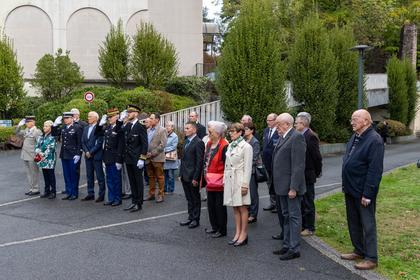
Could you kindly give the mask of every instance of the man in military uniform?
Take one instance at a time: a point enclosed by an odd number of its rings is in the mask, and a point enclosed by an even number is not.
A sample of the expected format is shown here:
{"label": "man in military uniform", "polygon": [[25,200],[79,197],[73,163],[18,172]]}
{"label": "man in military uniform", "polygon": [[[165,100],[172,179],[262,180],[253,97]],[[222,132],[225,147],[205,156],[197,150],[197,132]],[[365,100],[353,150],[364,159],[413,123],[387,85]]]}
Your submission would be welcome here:
{"label": "man in military uniform", "polygon": [[[80,119],[80,112],[77,108],[73,108],[69,111],[72,113],[73,113],[73,117],[74,125],[78,127],[80,131],[81,134],[83,135],[84,128],[88,126],[87,122],[84,121]],[[76,175],[77,187],[79,187],[80,175],[81,160],[77,162],[76,169]]]}
{"label": "man in military uniform", "polygon": [[[16,128],[16,134],[23,136],[24,140],[21,153],[21,159],[24,161],[27,177],[29,184],[29,191],[24,194],[28,195],[36,195],[40,194],[39,187],[39,169],[37,165],[34,161],[35,151],[35,147],[37,139],[43,134],[35,125],[35,116],[26,116],[26,118],[21,120]],[[26,128],[24,130],[20,130],[20,126],[26,125]]]}
{"label": "man in military uniform", "polygon": [[117,126],[120,128],[122,126],[124,118],[128,115],[128,123],[123,127],[125,147],[123,155],[126,166],[132,194],[132,204],[123,210],[133,212],[140,211],[142,207],[144,191],[143,179],[142,175],[148,149],[147,134],[145,127],[139,123],[138,116],[140,108],[134,105],[128,105],[126,111],[121,112]]}
{"label": "man in military uniform", "polygon": [[[65,200],[74,200],[78,198],[77,171],[77,164],[80,160],[82,152],[82,148],[81,141],[82,133],[80,129],[74,124],[72,112],[66,112],[61,116],[57,117],[53,124],[52,131],[52,136],[57,136],[61,135],[62,143],[60,153],[60,157],[62,161],[64,179],[65,181],[65,189],[67,196],[62,199]],[[59,127],[63,120],[65,126]]]}
{"label": "man in military uniform", "polygon": [[[106,205],[117,206],[121,205],[121,175],[123,164],[124,140],[124,135],[123,130],[117,128],[116,123],[120,114],[117,108],[107,110],[107,114],[103,115],[101,120],[97,129],[97,133],[100,135],[104,135],[104,146],[102,159],[106,167],[106,175],[108,191],[108,201],[103,204]],[[108,118],[108,126],[106,124]]]}

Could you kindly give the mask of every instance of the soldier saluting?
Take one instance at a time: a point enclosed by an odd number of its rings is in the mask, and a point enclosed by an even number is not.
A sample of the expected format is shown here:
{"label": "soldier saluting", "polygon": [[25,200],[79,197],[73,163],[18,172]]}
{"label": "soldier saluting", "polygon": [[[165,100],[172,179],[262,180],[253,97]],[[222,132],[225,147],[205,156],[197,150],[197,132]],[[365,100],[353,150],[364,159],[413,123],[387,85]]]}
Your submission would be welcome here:
{"label": "soldier saluting", "polygon": [[[64,112],[62,116],[57,117],[53,125],[51,134],[54,136],[61,136],[62,144],[60,151],[60,157],[62,161],[63,172],[65,184],[66,197],[62,198],[64,200],[74,200],[78,198],[77,171],[77,164],[80,160],[82,152],[81,151],[82,146],[81,141],[82,133],[78,126],[74,124],[73,116],[73,112]],[[64,126],[60,126],[63,120]]]}

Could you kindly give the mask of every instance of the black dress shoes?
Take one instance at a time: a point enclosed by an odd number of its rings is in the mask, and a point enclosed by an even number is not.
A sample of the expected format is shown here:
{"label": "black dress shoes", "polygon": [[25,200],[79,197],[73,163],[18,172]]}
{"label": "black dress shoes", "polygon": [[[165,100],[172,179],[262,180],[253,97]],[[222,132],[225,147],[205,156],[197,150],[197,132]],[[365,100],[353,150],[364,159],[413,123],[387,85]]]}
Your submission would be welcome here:
{"label": "black dress shoes", "polygon": [[48,199],[55,199],[56,197],[56,193],[50,193],[48,197]]}
{"label": "black dress shoes", "polygon": [[129,199],[133,196],[130,194],[126,194],[122,195],[121,199],[125,200],[128,199]]}
{"label": "black dress shoes", "polygon": [[282,249],[273,251],[272,253],[275,255],[282,255],[288,252],[289,251],[288,248],[284,248],[284,246]]}
{"label": "black dress shoes", "polygon": [[190,225],[192,221],[191,220],[187,220],[183,222],[180,222],[181,227],[182,226],[186,226]]}
{"label": "black dress shoes", "polygon": [[225,236],[227,235],[219,232],[217,232],[211,235],[212,238],[220,238]]}
{"label": "black dress shoes", "polygon": [[227,243],[229,244],[227,245],[234,245],[237,241],[237,239],[233,239]]}
{"label": "black dress shoes", "polygon": [[47,198],[51,195],[48,193],[44,193],[44,194],[39,197],[41,198]]}
{"label": "black dress shoes", "polygon": [[295,252],[289,251],[288,252],[280,256],[280,260],[286,261],[284,260],[289,260],[293,259],[298,258],[300,257],[300,253],[299,252]]}
{"label": "black dress shoes", "polygon": [[110,206],[114,203],[111,201],[107,201],[109,202],[105,202],[104,205],[105,206]]}
{"label": "black dress shoes", "polygon": [[266,211],[271,211],[276,208],[274,205],[269,205],[271,206],[264,207],[263,210]]}
{"label": "black dress shoes", "polygon": [[277,240],[283,240],[284,239],[283,234],[275,234],[277,235],[272,235],[272,239]]}
{"label": "black dress shoes", "polygon": [[38,191],[36,192],[31,192],[27,195],[32,196],[38,195],[41,193]]}
{"label": "black dress shoes", "polygon": [[98,197],[95,201],[96,203],[103,202],[104,201],[104,197]]}
{"label": "black dress shoes", "polygon": [[207,234],[213,234],[217,232],[218,231],[211,229],[207,229],[206,227],[205,232]]}
{"label": "black dress shoes", "polygon": [[62,200],[69,200],[71,196],[70,195],[66,195],[68,196],[62,198]]}
{"label": "black dress shoes", "polygon": [[137,204],[132,204],[127,207],[123,209],[125,210],[123,211],[128,211],[134,208],[134,206],[135,208]]}
{"label": "black dress shoes", "polygon": [[68,199],[70,201],[78,199],[77,198],[77,196],[70,196]]}
{"label": "black dress shoes", "polygon": [[81,201],[87,201],[94,200],[94,196],[92,195],[87,195],[87,196],[81,199]]}
{"label": "black dress shoes", "polygon": [[194,221],[190,221],[192,222],[188,225],[188,228],[192,229],[195,228],[199,226],[199,222],[195,220]]}
{"label": "black dress shoes", "polygon": [[131,209],[128,211],[132,213],[132,212],[136,212],[141,210],[142,208],[142,206],[138,204],[134,204],[136,205]]}
{"label": "black dress shoes", "polygon": [[110,205],[114,207],[117,206],[121,205],[123,203],[120,201],[118,202],[114,202]]}
{"label": "black dress shoes", "polygon": [[26,191],[25,195],[29,195],[33,192],[31,191],[27,192]]}
{"label": "black dress shoes", "polygon": [[238,247],[247,245],[248,243],[248,236],[247,238],[240,242],[241,241],[238,241],[232,245],[235,247]]}

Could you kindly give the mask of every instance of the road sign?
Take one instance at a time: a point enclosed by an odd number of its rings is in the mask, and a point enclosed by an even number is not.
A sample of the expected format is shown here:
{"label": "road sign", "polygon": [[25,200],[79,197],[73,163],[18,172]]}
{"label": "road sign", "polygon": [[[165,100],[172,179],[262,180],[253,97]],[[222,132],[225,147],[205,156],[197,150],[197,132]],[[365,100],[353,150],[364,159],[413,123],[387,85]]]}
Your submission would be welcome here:
{"label": "road sign", "polygon": [[89,103],[92,103],[94,100],[95,96],[93,92],[87,91],[89,92],[85,92],[84,96],[84,100]]}

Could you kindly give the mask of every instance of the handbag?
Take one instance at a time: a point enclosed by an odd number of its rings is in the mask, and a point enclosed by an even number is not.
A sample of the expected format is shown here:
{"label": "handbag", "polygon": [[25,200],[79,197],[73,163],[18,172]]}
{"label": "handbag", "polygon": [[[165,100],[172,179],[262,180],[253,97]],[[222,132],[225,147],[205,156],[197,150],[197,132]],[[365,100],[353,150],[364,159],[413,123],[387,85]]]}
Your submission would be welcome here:
{"label": "handbag", "polygon": [[169,152],[165,153],[165,159],[169,161],[176,161],[178,158],[177,154],[177,150],[176,150]]}
{"label": "handbag", "polygon": [[34,157],[34,162],[38,162],[42,161],[42,157],[38,152]]}
{"label": "handbag", "polygon": [[205,177],[206,183],[207,188],[211,189],[214,188],[219,189],[222,187],[223,187],[224,182],[223,181],[224,174],[222,173],[206,173]]}
{"label": "handbag", "polygon": [[267,182],[268,180],[268,175],[266,170],[264,166],[265,165],[260,165],[256,167],[255,174],[256,180],[258,183]]}

